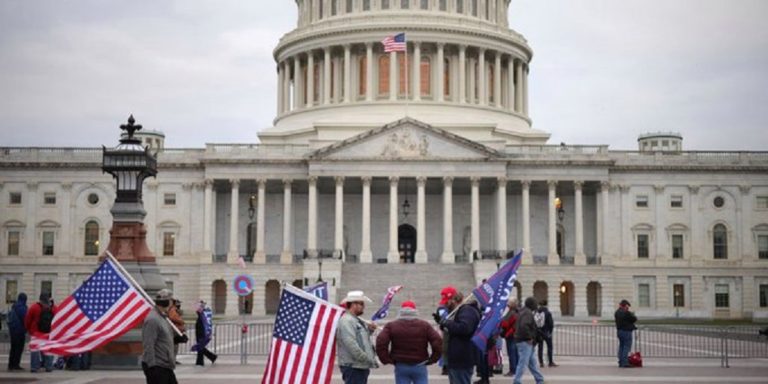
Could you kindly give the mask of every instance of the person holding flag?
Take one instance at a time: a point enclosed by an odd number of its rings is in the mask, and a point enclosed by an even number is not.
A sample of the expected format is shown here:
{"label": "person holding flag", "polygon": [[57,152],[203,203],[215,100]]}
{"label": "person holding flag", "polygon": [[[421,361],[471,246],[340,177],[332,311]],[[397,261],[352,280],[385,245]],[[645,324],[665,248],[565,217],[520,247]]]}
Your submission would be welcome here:
{"label": "person holding flag", "polygon": [[206,305],[205,301],[200,300],[199,305],[196,311],[197,315],[197,318],[195,326],[196,338],[196,345],[192,346],[192,351],[197,353],[196,365],[200,366],[204,366],[204,358],[206,357],[214,364],[218,356],[206,348],[212,337],[212,309]]}
{"label": "person holding flag", "polygon": [[447,363],[449,380],[451,384],[470,384],[472,376],[472,370],[475,365],[475,353],[473,352],[476,347],[472,342],[472,338],[480,322],[481,314],[476,300],[470,299],[465,302],[461,293],[457,291],[446,304],[447,309],[452,313],[445,319],[440,319],[437,314],[433,315],[443,331],[448,334],[449,339],[447,349]]}
{"label": "person holding flag", "polygon": [[173,346],[174,334],[173,326],[168,320],[168,312],[171,306],[172,292],[166,288],[157,292],[155,300],[155,307],[145,318],[142,330],[142,338],[143,352],[141,360],[147,384],[176,384],[177,382],[174,371],[175,367],[175,359]]}

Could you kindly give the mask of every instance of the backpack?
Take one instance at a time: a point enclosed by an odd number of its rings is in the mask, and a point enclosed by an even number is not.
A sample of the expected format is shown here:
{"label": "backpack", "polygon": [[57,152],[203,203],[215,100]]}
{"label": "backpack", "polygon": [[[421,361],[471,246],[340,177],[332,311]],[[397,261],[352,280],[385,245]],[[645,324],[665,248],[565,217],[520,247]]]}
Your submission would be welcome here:
{"label": "backpack", "polygon": [[43,333],[50,333],[51,329],[51,326],[54,315],[50,306],[41,306],[42,308],[41,314],[38,323],[38,330]]}
{"label": "backpack", "polygon": [[23,326],[20,321],[18,315],[14,309],[12,308],[7,314],[6,323],[7,321],[8,329],[12,332],[18,330],[20,326]]}
{"label": "backpack", "polygon": [[540,311],[538,311],[534,313],[534,320],[537,328],[541,329],[544,327],[546,318],[545,313]]}

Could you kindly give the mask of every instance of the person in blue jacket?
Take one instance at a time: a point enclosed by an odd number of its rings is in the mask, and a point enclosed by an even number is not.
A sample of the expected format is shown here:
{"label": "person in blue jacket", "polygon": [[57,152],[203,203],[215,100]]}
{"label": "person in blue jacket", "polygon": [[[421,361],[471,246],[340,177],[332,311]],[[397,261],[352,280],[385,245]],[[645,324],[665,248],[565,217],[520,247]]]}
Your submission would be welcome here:
{"label": "person in blue jacket", "polygon": [[8,361],[8,371],[23,370],[20,365],[21,357],[23,352],[27,332],[24,325],[24,319],[27,313],[27,295],[23,292],[18,294],[17,300],[13,305],[7,316],[11,345]]}
{"label": "person in blue jacket", "polygon": [[448,376],[451,384],[470,384],[475,363],[475,356],[473,352],[476,348],[471,339],[480,322],[481,314],[477,303],[474,299],[464,303],[462,293],[458,292],[447,302],[447,309],[451,312],[456,310],[455,316],[440,320],[440,328],[449,335],[447,356]]}

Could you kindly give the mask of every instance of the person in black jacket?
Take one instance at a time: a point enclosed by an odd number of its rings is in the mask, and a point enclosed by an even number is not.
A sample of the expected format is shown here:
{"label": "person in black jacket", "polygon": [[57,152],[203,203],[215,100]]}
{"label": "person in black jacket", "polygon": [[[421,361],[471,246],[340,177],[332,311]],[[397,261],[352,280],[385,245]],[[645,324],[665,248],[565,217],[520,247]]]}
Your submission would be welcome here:
{"label": "person in black jacket", "polygon": [[458,292],[445,304],[450,313],[457,309],[454,317],[441,320],[437,315],[434,320],[439,321],[440,326],[449,336],[447,356],[448,376],[451,384],[470,384],[473,368],[475,364],[475,346],[471,339],[480,322],[481,314],[476,301],[472,300],[462,304],[463,298],[462,293]]}
{"label": "person in black jacket", "polygon": [[24,326],[24,321],[27,311],[27,295],[23,292],[19,293],[16,301],[8,312],[7,316],[11,345],[8,362],[8,371],[23,370],[20,365],[21,357],[23,352],[27,332]]}
{"label": "person in black jacket", "polygon": [[630,352],[632,344],[632,332],[636,329],[635,322],[637,321],[637,317],[629,310],[630,304],[627,300],[621,300],[619,307],[614,314],[617,331],[617,336],[619,341],[618,354],[618,363],[619,367],[626,368],[630,367],[628,360],[628,356]]}
{"label": "person in black jacket", "polygon": [[547,300],[541,300],[537,311],[544,314],[545,321],[543,327],[539,328],[538,351],[538,359],[540,367],[544,367],[543,352],[545,342],[547,347],[548,367],[555,367],[559,366],[553,361],[553,350],[552,339],[554,327],[554,323],[552,315],[547,306]]}
{"label": "person in black jacket", "polygon": [[516,322],[515,341],[518,352],[518,361],[514,380],[514,384],[520,384],[526,367],[530,370],[535,379],[536,383],[539,384],[544,382],[544,378],[537,365],[536,358],[533,352],[534,346],[538,331],[536,325],[533,314],[537,307],[536,300],[532,297],[527,297],[524,303],[524,307],[519,311],[519,316]]}

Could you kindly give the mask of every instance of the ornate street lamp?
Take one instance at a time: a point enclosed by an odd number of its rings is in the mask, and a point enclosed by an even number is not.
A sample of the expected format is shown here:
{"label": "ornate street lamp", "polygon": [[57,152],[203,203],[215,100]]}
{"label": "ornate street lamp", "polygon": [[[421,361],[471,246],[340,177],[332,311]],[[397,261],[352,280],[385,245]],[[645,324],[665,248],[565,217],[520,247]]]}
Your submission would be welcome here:
{"label": "ornate street lamp", "polygon": [[128,123],[121,125],[120,129],[127,132],[127,136],[121,139],[119,145],[113,149],[103,148],[103,172],[111,174],[117,180],[117,196],[113,210],[121,205],[133,205],[143,212],[142,218],[146,214],[143,210],[142,196],[143,182],[147,177],[155,177],[157,173],[157,159],[149,153],[149,149],[141,147],[141,141],[133,136],[135,132],[142,129],[142,125],[137,125],[132,114],[128,119]]}

